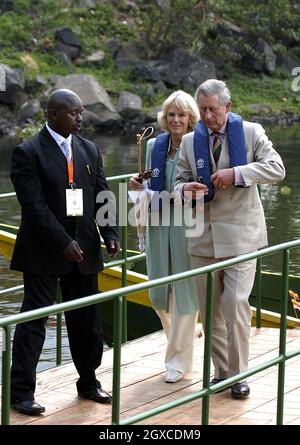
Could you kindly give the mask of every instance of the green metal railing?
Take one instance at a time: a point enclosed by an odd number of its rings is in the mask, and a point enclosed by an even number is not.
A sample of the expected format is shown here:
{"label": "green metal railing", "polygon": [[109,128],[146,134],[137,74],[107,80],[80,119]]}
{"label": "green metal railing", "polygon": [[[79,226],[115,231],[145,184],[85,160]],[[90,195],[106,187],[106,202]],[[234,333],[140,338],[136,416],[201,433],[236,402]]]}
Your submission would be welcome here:
{"label": "green metal railing", "polygon": [[[209,424],[209,404],[210,396],[221,389],[270,367],[279,365],[277,399],[277,424],[283,424],[284,388],[285,362],[300,353],[300,349],[286,353],[286,326],[289,274],[289,251],[300,246],[300,240],[295,240],[229,259],[212,265],[130,286],[126,286],[126,270],[123,266],[133,257],[127,259],[126,250],[122,244],[123,251],[122,260],[114,261],[109,265],[121,265],[125,277],[122,282],[126,287],[105,292],[63,303],[59,303],[52,306],[5,317],[0,320],[0,327],[4,332],[4,350],[2,356],[2,424],[9,424],[10,392],[11,331],[11,325],[56,314],[109,300],[114,300],[114,326],[113,339],[114,347],[113,380],[112,424],[119,424],[123,425],[135,423],[191,401],[202,398],[202,425]],[[131,417],[125,420],[120,420],[120,382],[123,315],[124,303],[126,296],[136,292],[190,278],[201,274],[207,274],[208,285],[207,290],[206,320],[204,350],[203,379],[203,389],[192,394]],[[214,271],[256,258],[259,259],[277,252],[283,252],[282,271],[282,292],[280,312],[281,316],[280,329],[279,352],[277,356],[235,376],[227,379],[209,388],[213,306],[214,302]],[[129,174],[122,177],[114,177],[114,180],[128,181]],[[122,238],[125,234],[127,239],[127,227],[125,227]],[[125,200],[127,203],[127,191]]]}
{"label": "green metal railing", "polygon": [[[127,257],[128,250],[127,245],[128,234],[127,229],[127,190],[128,192],[127,184],[132,174],[126,174],[124,175],[114,176],[106,178],[108,183],[115,182],[120,182],[125,185],[120,191],[119,199],[122,204],[120,210],[119,218],[126,223],[121,225],[121,250],[122,259],[114,261],[104,264],[104,269],[112,267],[121,266],[122,270],[122,287],[125,287],[127,283],[127,265],[145,260],[145,255],[144,253]],[[56,365],[60,365],[62,362],[62,334],[61,330],[62,326],[62,314],[58,312],[56,320]],[[122,343],[127,342],[127,301],[125,297],[123,298],[122,327]],[[20,285],[7,289],[0,290],[0,296],[5,294],[12,293],[23,289],[24,285]],[[0,194],[0,199],[16,197],[16,192],[9,192],[7,193]],[[59,284],[57,288],[56,301],[57,303],[62,302]],[[17,227],[5,224],[0,224],[0,228],[6,229],[7,228],[17,229]]]}

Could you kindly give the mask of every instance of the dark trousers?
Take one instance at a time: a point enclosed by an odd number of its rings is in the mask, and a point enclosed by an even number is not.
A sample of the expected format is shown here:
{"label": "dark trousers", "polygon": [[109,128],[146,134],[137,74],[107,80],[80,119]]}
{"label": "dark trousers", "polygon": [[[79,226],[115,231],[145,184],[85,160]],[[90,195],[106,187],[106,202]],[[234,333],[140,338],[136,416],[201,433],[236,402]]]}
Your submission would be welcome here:
{"label": "dark trousers", "polygon": [[[100,312],[100,305],[96,304],[79,309],[65,312],[65,317],[71,353],[76,368],[80,376],[77,385],[78,391],[84,391],[97,386],[95,370],[101,363],[103,348],[103,339]],[[36,383],[36,369],[45,339],[45,325],[47,321],[47,317],[17,325],[13,343],[11,378],[11,400],[33,400]],[[55,299],[58,276],[49,276],[29,274],[24,273],[24,297],[21,312],[52,305]],[[62,301],[65,302],[93,294],[98,293],[97,275],[83,275],[77,270],[70,274],[60,276],[60,281]]]}

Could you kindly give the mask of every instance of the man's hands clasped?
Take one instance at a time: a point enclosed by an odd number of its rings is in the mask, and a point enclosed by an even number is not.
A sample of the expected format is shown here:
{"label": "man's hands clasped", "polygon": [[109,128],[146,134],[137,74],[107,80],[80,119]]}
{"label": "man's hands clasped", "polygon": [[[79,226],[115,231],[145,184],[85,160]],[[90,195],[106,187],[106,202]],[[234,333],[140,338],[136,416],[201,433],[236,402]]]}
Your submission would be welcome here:
{"label": "man's hands clasped", "polygon": [[214,173],[211,176],[211,180],[215,188],[225,189],[228,186],[233,184],[235,180],[234,168],[227,168],[225,169],[219,169]]}
{"label": "man's hands clasped", "polygon": [[207,185],[197,182],[189,182],[184,185],[183,193],[189,192],[188,197],[194,199],[192,200],[197,200],[204,196],[202,195],[207,195],[208,193],[208,189]]}
{"label": "man's hands clasped", "polygon": [[[235,179],[234,168],[227,168],[225,169],[219,169],[211,175],[211,181],[215,188],[224,189],[228,186],[234,184]],[[192,199],[199,199],[199,197],[204,196],[208,194],[208,187],[204,184],[197,182],[190,182],[185,184],[183,192],[192,192]]]}

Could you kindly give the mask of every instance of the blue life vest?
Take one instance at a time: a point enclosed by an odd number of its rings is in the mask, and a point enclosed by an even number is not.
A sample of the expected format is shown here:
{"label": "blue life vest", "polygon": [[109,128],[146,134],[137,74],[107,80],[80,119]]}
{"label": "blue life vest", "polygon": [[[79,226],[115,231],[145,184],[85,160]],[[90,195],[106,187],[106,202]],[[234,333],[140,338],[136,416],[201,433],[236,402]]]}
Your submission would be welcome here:
{"label": "blue life vest", "polygon": [[166,162],[169,146],[170,134],[166,132],[161,134],[157,136],[152,150],[151,157],[151,167],[152,173],[151,177],[150,186],[151,190],[160,192],[164,190],[165,176],[165,168]]}
{"label": "blue life vest", "polygon": [[[212,168],[210,158],[210,153],[209,134],[207,129],[203,122],[199,120],[195,128],[194,135],[194,152],[196,164],[197,176],[203,176],[203,183],[208,186],[208,195],[205,196],[204,201],[207,202],[213,198],[214,188],[210,178],[212,174]],[[234,167],[247,164],[247,155],[244,132],[243,129],[243,121],[240,115],[229,112],[226,127],[228,142],[230,163],[230,167]]]}

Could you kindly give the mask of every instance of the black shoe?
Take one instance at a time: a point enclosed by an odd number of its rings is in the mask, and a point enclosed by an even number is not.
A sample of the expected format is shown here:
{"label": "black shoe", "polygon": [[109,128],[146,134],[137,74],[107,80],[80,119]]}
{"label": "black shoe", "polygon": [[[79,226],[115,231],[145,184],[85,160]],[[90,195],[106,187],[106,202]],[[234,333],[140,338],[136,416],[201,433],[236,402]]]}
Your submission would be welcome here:
{"label": "black shoe", "polygon": [[231,388],[231,394],[233,398],[238,399],[244,399],[248,397],[250,393],[250,389],[246,381],[242,381],[244,382],[239,382],[232,385]]}
{"label": "black shoe", "polygon": [[[212,386],[216,384],[225,380],[227,379],[224,378],[220,379],[216,378],[214,378],[210,381],[209,386]],[[229,389],[229,387],[225,387],[225,388],[219,390],[214,393],[220,393],[228,389]]]}
{"label": "black shoe", "polygon": [[45,412],[45,407],[43,407],[37,403],[33,400],[27,400],[25,401],[16,401],[12,403],[12,407],[17,411],[23,414],[32,416],[39,415]]}
{"label": "black shoe", "polygon": [[100,387],[95,387],[95,388],[84,391],[78,391],[78,396],[84,399],[92,400],[98,403],[102,403],[104,404],[111,403],[113,397]]}

